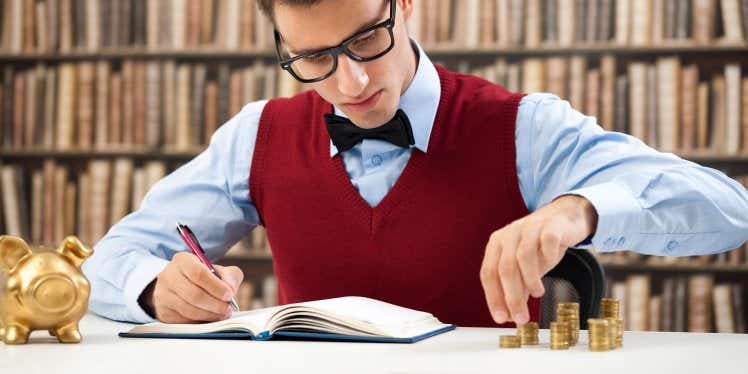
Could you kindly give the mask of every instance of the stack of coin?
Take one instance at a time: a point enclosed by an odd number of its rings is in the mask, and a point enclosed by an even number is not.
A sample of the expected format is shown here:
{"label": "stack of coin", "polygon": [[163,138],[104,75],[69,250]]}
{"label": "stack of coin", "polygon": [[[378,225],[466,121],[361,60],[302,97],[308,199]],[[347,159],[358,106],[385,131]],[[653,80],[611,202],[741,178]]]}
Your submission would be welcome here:
{"label": "stack of coin", "polygon": [[568,322],[570,329],[570,338],[569,343],[572,347],[578,343],[580,324],[579,321],[579,304],[575,302],[563,302],[557,304],[557,321],[562,322]]}
{"label": "stack of coin", "polygon": [[600,306],[600,318],[608,320],[611,336],[611,348],[615,348],[622,347],[623,335],[623,321],[620,317],[620,304],[617,299],[609,298],[602,298]]}
{"label": "stack of coin", "polygon": [[611,318],[615,319],[620,318],[620,313],[619,311],[620,305],[618,300],[610,298],[602,298],[600,306],[600,318]]}
{"label": "stack of coin", "polygon": [[519,325],[517,326],[518,330],[518,335],[521,341],[521,345],[539,345],[538,333],[539,325],[535,322],[527,322],[529,323]]}
{"label": "stack of coin", "polygon": [[623,346],[623,320],[619,318],[605,318],[609,324],[611,349],[620,348]]}
{"label": "stack of coin", "polygon": [[569,343],[570,333],[569,322],[550,322],[550,348],[553,350],[564,350],[569,349],[570,344]]}
{"label": "stack of coin", "polygon": [[609,321],[606,319],[588,319],[589,345],[589,351],[609,351],[612,347],[610,339]]}
{"label": "stack of coin", "polygon": [[519,336],[515,335],[501,335],[500,338],[499,344],[500,348],[519,348],[521,344],[521,341]]}

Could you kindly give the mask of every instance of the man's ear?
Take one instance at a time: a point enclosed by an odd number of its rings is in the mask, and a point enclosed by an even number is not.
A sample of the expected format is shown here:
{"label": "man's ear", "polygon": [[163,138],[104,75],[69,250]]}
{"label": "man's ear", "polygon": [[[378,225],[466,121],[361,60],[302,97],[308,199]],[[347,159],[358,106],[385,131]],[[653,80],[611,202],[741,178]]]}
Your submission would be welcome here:
{"label": "man's ear", "polygon": [[31,250],[25,241],[20,238],[12,236],[0,236],[0,269],[3,272],[8,272],[24,257],[31,254]]}
{"label": "man's ear", "polygon": [[58,248],[58,252],[70,260],[76,267],[80,268],[81,264],[89,257],[93,254],[93,250],[83,245],[77,237],[73,236],[67,236],[64,240],[60,247]]}

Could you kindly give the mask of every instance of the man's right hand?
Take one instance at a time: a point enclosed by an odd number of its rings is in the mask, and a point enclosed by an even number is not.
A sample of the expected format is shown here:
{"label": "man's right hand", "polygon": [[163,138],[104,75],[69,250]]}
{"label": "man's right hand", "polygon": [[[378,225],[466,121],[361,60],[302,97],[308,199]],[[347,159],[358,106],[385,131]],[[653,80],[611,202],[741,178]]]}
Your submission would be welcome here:
{"label": "man's right hand", "polygon": [[192,323],[217,321],[229,318],[232,313],[230,302],[235,295],[243,279],[243,273],[237,266],[225,266],[213,265],[224,280],[219,279],[194,255],[188,252],[181,252],[176,254],[167,266],[158,276],[154,283],[145,290],[141,296],[145,304],[159,321],[167,323]]}

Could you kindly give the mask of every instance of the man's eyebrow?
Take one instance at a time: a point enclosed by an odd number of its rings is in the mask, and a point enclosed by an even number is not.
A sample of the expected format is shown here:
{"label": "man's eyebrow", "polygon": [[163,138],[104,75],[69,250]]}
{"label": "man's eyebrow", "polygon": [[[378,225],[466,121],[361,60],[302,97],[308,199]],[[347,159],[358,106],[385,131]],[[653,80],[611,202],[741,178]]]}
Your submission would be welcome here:
{"label": "man's eyebrow", "polygon": [[[336,45],[320,48],[310,48],[298,50],[299,51],[293,50],[289,45],[288,50],[292,55],[302,55],[315,52],[319,52],[333,47],[338,46]],[[366,29],[385,21],[381,20],[381,14],[376,21],[367,23],[357,29],[343,40],[347,40],[350,38]],[[389,18],[389,13],[387,15]]]}

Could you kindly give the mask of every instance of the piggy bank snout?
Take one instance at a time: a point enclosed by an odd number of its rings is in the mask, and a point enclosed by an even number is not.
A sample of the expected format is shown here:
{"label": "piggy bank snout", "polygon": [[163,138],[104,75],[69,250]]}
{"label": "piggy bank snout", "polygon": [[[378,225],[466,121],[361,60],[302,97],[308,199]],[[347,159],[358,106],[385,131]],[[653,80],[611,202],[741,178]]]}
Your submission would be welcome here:
{"label": "piggy bank snout", "polygon": [[58,312],[67,310],[75,304],[77,296],[77,291],[76,287],[70,278],[59,274],[51,274],[37,279],[29,290],[35,304],[44,311],[49,312]]}

